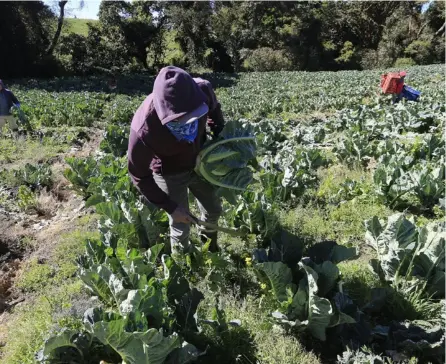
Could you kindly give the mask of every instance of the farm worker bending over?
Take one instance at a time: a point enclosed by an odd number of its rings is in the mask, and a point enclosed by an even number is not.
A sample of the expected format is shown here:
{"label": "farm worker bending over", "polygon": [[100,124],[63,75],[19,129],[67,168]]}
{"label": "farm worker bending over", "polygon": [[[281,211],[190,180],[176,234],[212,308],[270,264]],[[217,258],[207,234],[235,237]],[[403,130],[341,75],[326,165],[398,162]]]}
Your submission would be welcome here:
{"label": "farm worker bending over", "polygon": [[[197,156],[206,139],[206,127],[208,125],[215,138],[223,128],[224,121],[220,106],[212,87],[208,81],[198,78],[193,78],[185,71],[177,67],[169,66],[162,69],[156,77],[152,93],[145,99],[136,112],[131,123],[128,151],[128,169],[133,183],[146,199],[169,214],[171,247],[173,252],[186,251],[189,246],[189,238],[190,224],[193,220],[189,214],[188,197],[188,189],[194,195],[198,202],[202,220],[216,225],[221,214],[221,204],[212,185],[204,181],[194,172]],[[211,240],[210,250],[217,251],[217,231],[202,230],[201,235],[204,241]]]}
{"label": "farm worker bending over", "polygon": [[6,123],[8,123],[12,131],[18,131],[18,127],[14,117],[12,116],[10,111],[13,105],[20,106],[19,102],[12,92],[6,88],[2,80],[0,80],[0,132]]}

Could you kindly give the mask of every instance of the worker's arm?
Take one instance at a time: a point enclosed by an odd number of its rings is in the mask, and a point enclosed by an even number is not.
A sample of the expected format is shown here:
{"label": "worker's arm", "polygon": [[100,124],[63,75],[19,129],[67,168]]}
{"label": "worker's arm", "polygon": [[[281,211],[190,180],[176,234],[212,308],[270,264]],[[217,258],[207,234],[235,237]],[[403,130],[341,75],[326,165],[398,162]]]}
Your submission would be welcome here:
{"label": "worker's arm", "polygon": [[129,174],[133,183],[140,193],[150,202],[160,208],[165,210],[168,214],[172,214],[177,207],[176,203],[172,201],[166,193],[160,189],[154,180],[152,171],[150,168],[149,164],[154,155],[153,151],[147,146],[142,141],[137,134],[137,132],[131,129],[129,141],[128,156],[128,168]]}
{"label": "worker's arm", "polygon": [[207,104],[209,108],[208,118],[207,122],[214,136],[217,137],[218,135],[224,127],[225,123],[221,109],[221,106],[209,81],[201,79],[197,79],[197,82],[201,89],[206,95],[208,100]]}
{"label": "worker's arm", "polygon": [[8,91],[10,92],[10,96],[12,101],[14,105],[19,106],[20,106],[20,103],[13,93],[12,91]]}

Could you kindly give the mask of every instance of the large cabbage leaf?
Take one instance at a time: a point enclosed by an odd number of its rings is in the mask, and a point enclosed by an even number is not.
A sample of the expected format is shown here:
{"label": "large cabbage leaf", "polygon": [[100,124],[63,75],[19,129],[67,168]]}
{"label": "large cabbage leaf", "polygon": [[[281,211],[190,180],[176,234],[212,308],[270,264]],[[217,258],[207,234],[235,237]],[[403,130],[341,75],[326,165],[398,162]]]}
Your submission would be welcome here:
{"label": "large cabbage leaf", "polygon": [[[121,355],[121,357],[126,364],[163,364],[169,354],[181,346],[179,337],[175,334],[165,337],[162,332],[152,328],[142,332],[134,331],[128,332],[127,327],[130,321],[127,319],[109,321],[99,321],[91,326],[92,333],[103,343],[110,346]],[[136,325],[142,325],[144,324],[136,321]]]}
{"label": "large cabbage leaf", "polygon": [[64,328],[46,340],[43,347],[36,355],[36,360],[40,363],[51,364],[74,363],[84,363],[86,358],[93,363],[98,363],[102,361],[113,363],[120,361],[119,355],[110,347],[101,343],[89,333],[85,331],[80,331]]}
{"label": "large cabbage leaf", "polygon": [[332,306],[329,300],[318,296],[318,274],[311,268],[300,262],[299,264],[305,271],[307,275],[308,287],[308,328],[312,335],[318,339],[324,341],[326,340],[326,335],[325,330],[329,327],[333,310]]}
{"label": "large cabbage leaf", "polygon": [[104,302],[112,306],[114,305],[114,301],[113,294],[109,285],[110,274],[100,266],[92,266],[91,269],[83,269],[79,272],[79,276],[86,286],[92,293],[100,298]]}
{"label": "large cabbage leaf", "polygon": [[268,279],[270,283],[271,288],[275,298],[280,302],[287,301],[288,297],[287,289],[293,287],[292,280],[292,272],[290,268],[285,264],[281,262],[266,262],[264,263],[260,263],[256,265],[257,269],[265,274]]}
{"label": "large cabbage leaf", "polygon": [[252,172],[248,166],[256,158],[256,145],[254,136],[252,126],[236,121],[231,121],[227,123],[217,139],[205,145],[204,149],[200,153],[197,161],[196,172],[207,181],[217,187],[219,195],[226,198],[231,203],[235,203],[235,194],[243,192],[251,182],[253,177]]}
{"label": "large cabbage leaf", "polygon": [[152,286],[148,286],[143,289],[129,291],[126,299],[121,302],[119,309],[122,315],[126,316],[133,312],[139,311],[145,314],[150,320],[152,326],[157,328],[161,327],[163,320],[163,313],[165,304],[161,290],[157,289]]}
{"label": "large cabbage leaf", "polygon": [[367,243],[374,248],[378,256],[378,260],[372,260],[371,264],[377,274],[383,279],[387,281],[392,281],[396,274],[405,255],[405,248],[409,249],[413,248],[413,243],[417,233],[415,225],[405,218],[404,214],[396,214],[389,217],[385,227],[382,226],[377,217],[372,218],[371,220],[366,222],[366,226],[367,230],[365,238]]}
{"label": "large cabbage leaf", "polygon": [[415,261],[416,265],[414,269],[416,274],[417,273],[426,278],[429,284],[428,289],[429,294],[438,297],[445,297],[445,255],[446,233],[444,228],[444,224],[434,222],[420,229],[418,235],[418,249]]}
{"label": "large cabbage leaf", "polygon": [[376,216],[366,223],[367,230],[366,235],[366,242],[376,250],[377,258],[371,260],[370,264],[377,275],[383,280],[396,285],[402,278],[406,282],[412,281],[422,283],[429,295],[444,297],[445,287],[445,248],[446,234],[441,223],[435,222],[419,229],[402,214],[396,214],[389,217],[386,226],[382,225]]}

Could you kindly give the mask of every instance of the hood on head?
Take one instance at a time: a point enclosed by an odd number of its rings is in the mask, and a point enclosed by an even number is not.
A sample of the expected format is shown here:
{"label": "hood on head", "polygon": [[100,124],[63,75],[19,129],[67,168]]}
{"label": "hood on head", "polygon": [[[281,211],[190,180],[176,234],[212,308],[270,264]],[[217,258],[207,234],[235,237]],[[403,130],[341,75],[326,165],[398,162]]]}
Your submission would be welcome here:
{"label": "hood on head", "polygon": [[199,108],[207,100],[206,96],[193,79],[188,73],[180,68],[172,66],[162,68],[154,81],[153,96],[153,100],[155,109],[160,120],[163,125],[169,122],[181,118]]}

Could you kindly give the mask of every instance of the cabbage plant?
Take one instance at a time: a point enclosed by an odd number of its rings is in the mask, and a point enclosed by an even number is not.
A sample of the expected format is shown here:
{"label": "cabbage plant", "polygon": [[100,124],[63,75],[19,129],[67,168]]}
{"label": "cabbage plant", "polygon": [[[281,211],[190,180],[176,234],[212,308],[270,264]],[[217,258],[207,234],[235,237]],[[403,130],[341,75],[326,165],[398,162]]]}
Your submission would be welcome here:
{"label": "cabbage plant", "polygon": [[236,121],[231,121],[227,123],[217,139],[205,145],[203,150],[199,154],[195,171],[207,181],[218,188],[217,192],[224,197],[230,202],[235,202],[235,195],[244,191],[251,182],[253,178],[253,174],[248,165],[255,165],[256,151],[256,140],[254,135],[252,126]]}

